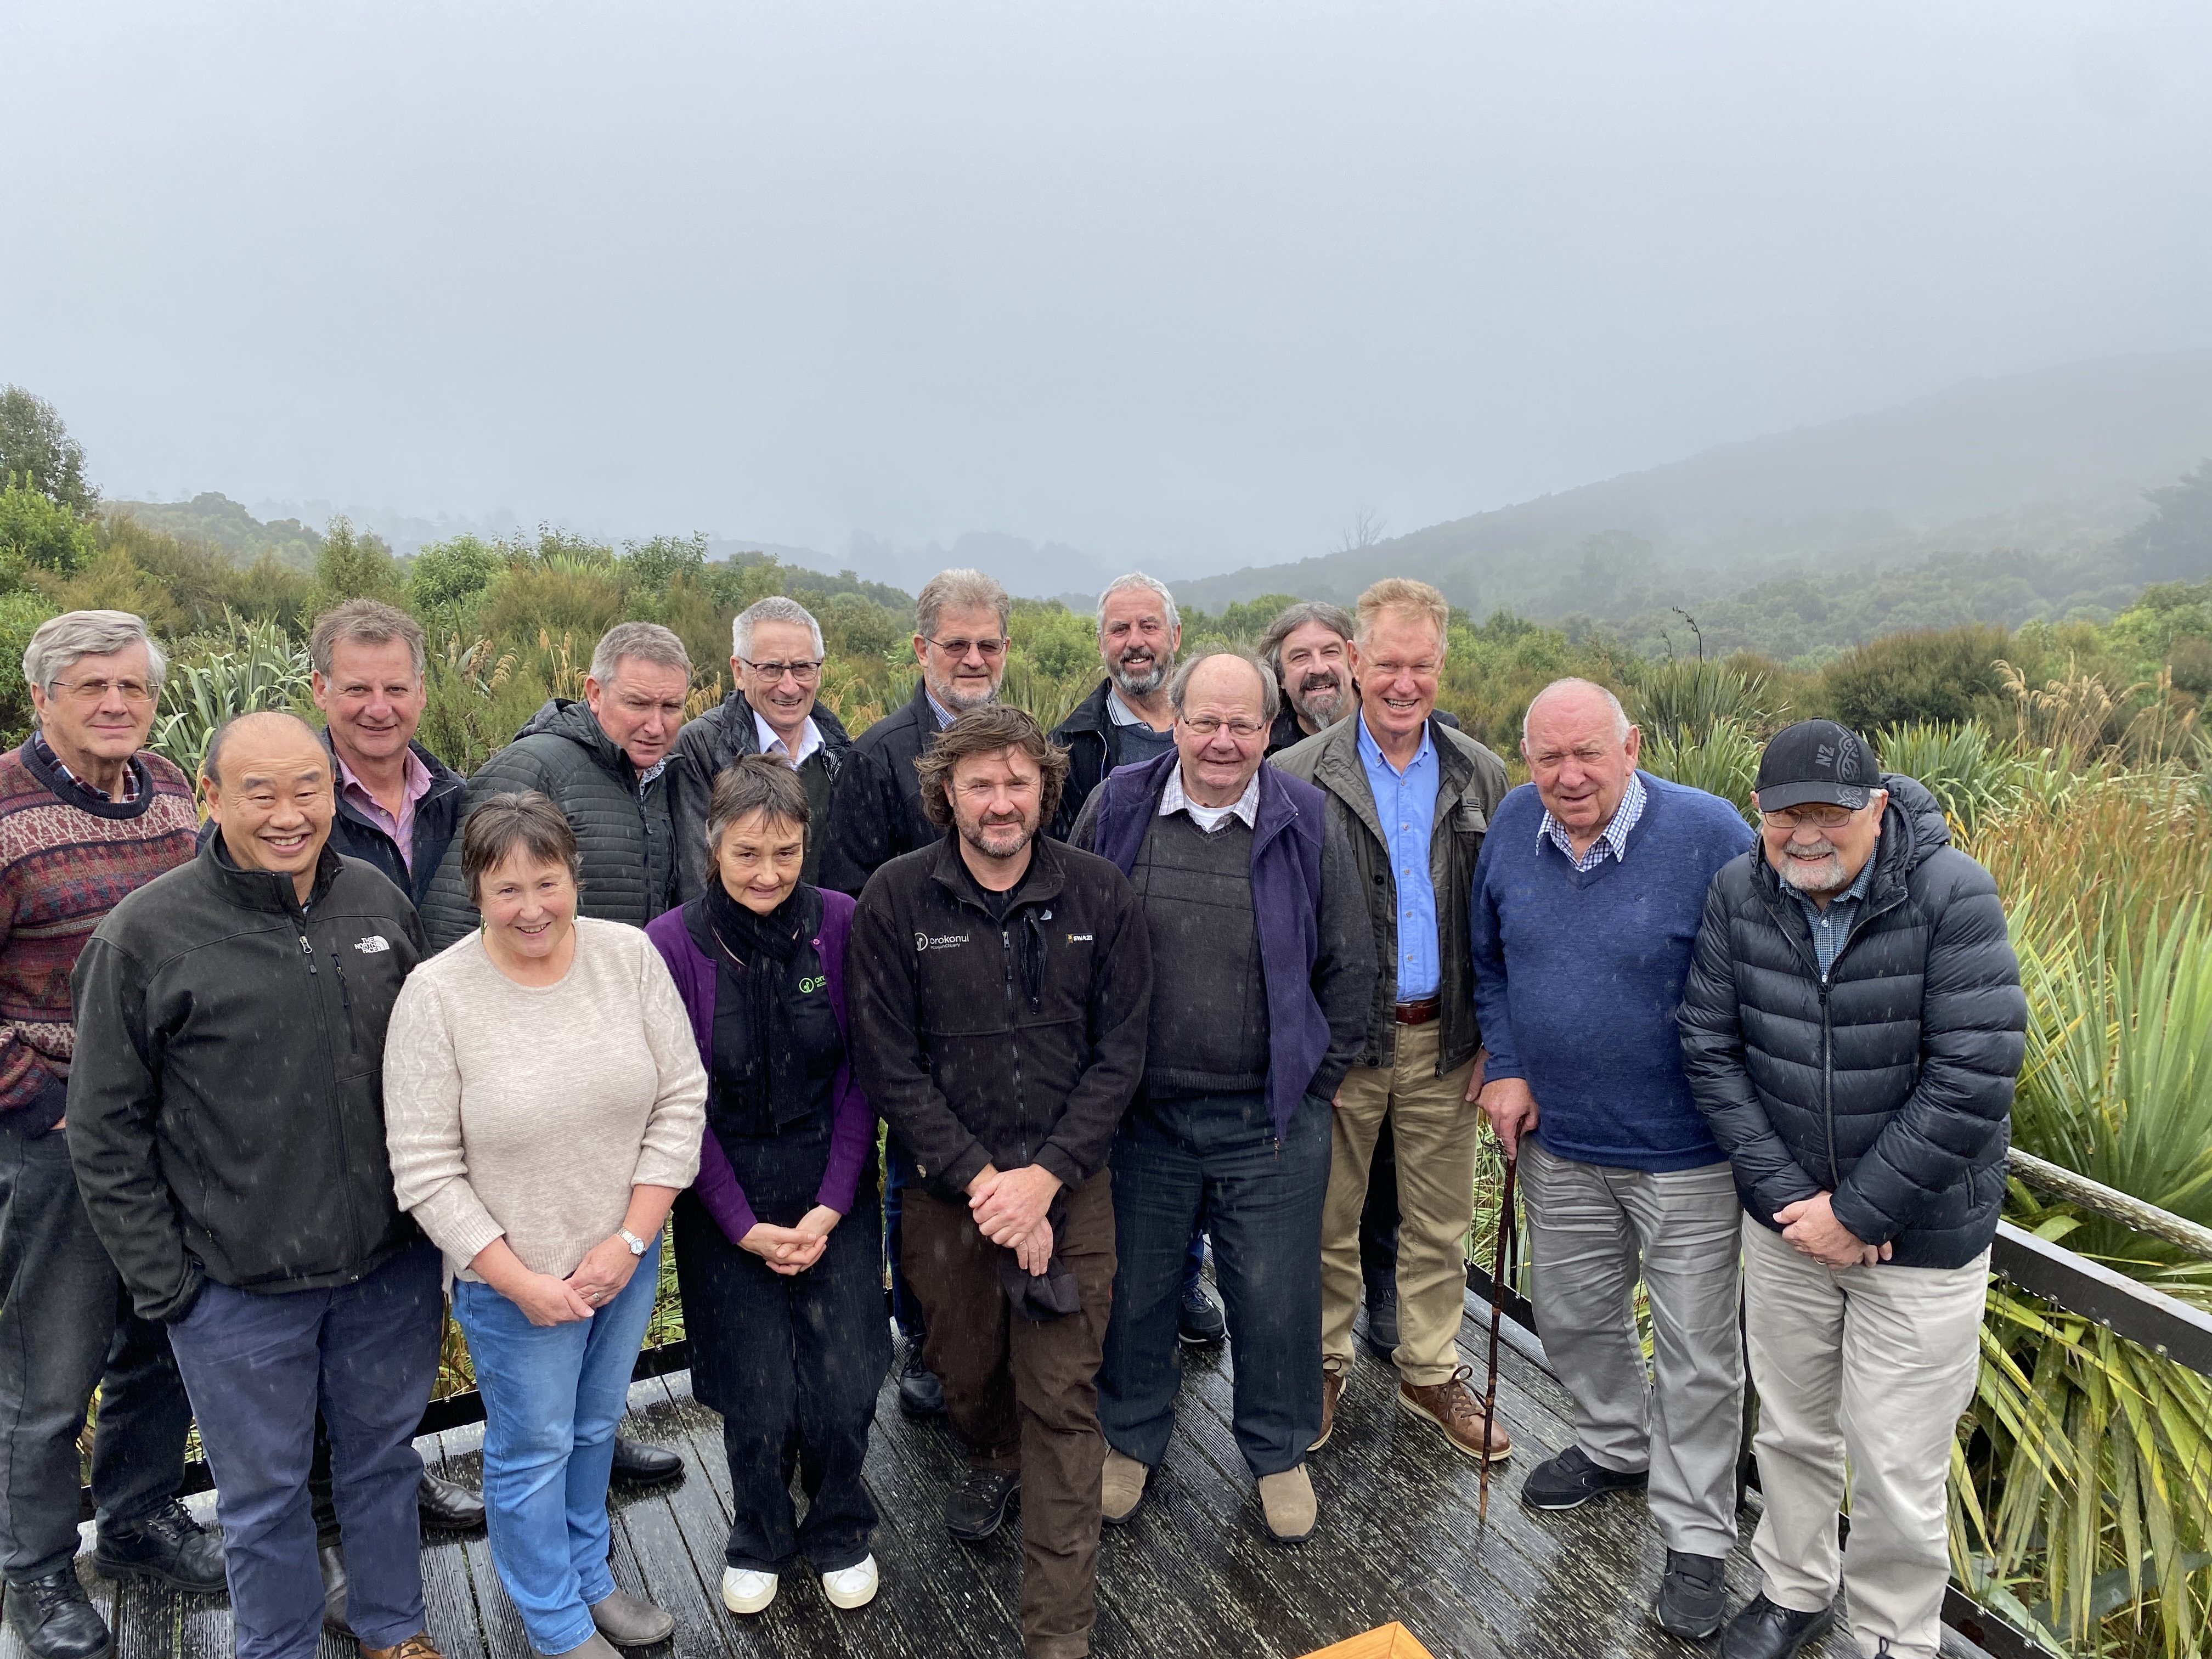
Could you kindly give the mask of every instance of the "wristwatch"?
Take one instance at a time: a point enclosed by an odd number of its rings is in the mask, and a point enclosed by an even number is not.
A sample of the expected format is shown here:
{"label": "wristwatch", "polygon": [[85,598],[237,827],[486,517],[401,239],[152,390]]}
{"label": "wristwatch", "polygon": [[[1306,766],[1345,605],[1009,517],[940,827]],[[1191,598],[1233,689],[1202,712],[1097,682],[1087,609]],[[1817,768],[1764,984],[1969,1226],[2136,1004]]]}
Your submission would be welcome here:
{"label": "wristwatch", "polygon": [[632,1233],[625,1227],[617,1229],[618,1236],[626,1244],[634,1258],[641,1257],[649,1247],[647,1241]]}

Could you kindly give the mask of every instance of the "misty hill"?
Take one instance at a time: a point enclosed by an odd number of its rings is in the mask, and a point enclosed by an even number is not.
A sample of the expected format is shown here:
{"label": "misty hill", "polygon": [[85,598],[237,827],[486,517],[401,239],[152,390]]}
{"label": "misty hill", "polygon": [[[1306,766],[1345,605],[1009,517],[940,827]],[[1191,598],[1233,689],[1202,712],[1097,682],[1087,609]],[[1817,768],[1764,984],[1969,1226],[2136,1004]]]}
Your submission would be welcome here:
{"label": "misty hill", "polygon": [[102,506],[106,514],[128,516],[149,528],[222,550],[239,563],[250,565],[265,555],[286,568],[311,571],[325,537],[295,518],[264,522],[252,516],[244,506],[217,492],[202,492],[188,501],[168,503],[110,500]]}
{"label": "misty hill", "polygon": [[[1504,607],[1543,621],[1588,617],[1646,642],[1673,605],[1713,607],[1759,585],[1796,583],[1814,611],[1889,574],[1911,572],[1916,600],[1972,610],[1981,599],[2021,614],[1923,620],[2007,620],[2109,608],[2143,581],[2205,571],[2129,571],[2114,563],[2116,539],[2148,514],[2146,490],[2172,484],[2212,453],[2212,349],[2105,360],[2005,379],[1976,381],[1892,409],[1714,448],[1688,459],[1324,556],[1175,584],[1178,597],[1209,610],[1273,592],[1347,601],[1382,574],[1419,576],[1478,614]],[[1781,650],[1842,642],[1833,619],[1820,617],[1795,647],[1753,639],[1734,641]]]}

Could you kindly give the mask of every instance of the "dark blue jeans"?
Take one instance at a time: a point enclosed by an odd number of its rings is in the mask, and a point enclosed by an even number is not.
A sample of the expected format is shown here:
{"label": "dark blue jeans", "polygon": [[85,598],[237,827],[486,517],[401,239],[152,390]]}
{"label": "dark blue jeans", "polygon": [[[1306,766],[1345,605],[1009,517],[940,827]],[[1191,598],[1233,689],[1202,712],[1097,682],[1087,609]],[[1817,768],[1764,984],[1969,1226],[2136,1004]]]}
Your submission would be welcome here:
{"label": "dark blue jeans", "polygon": [[1206,1216],[1225,1312],[1234,1368],[1233,1419],[1237,1441],[1255,1477],[1282,1472],[1302,1463],[1321,1424],[1321,1236],[1332,1145],[1329,1103],[1307,1096],[1279,1145],[1263,1095],[1257,1094],[1141,1101],[1127,1114],[1111,1153],[1118,1258],[1113,1307],[1098,1382],[1100,1424],[1113,1448],[1152,1467],[1162,1462],[1172,1428],[1181,1367],[1177,1312],[1183,1265],[1195,1219]]}
{"label": "dark blue jeans", "polygon": [[345,1538],[349,1621],[365,1647],[390,1647],[425,1629],[416,1493],[423,1466],[412,1444],[437,1371],[444,1314],[440,1255],[429,1243],[418,1244],[349,1286],[280,1293],[249,1293],[210,1282],[170,1334],[216,1487],[239,1659],[312,1659],[319,1641],[324,1601],[307,1485],[319,1402],[330,1432],[335,1508]]}
{"label": "dark blue jeans", "polygon": [[902,1199],[907,1186],[921,1184],[912,1158],[895,1133],[887,1133],[884,1152],[884,1176],[882,1201],[884,1251],[888,1262],[892,1316],[902,1334],[918,1347],[925,1334],[925,1323],[920,1304],[907,1284],[902,1260]]}
{"label": "dark blue jeans", "polygon": [[[1361,1220],[1359,1238],[1363,1273],[1370,1302],[1375,1301],[1378,1289],[1388,1288],[1394,1292],[1400,1218],[1397,1194],[1394,1139],[1387,1115],[1379,1132],[1370,1166],[1369,1189]],[[1203,1216],[1194,1231],[1181,1281],[1181,1293],[1186,1297],[1199,1285],[1205,1261],[1206,1224]]]}

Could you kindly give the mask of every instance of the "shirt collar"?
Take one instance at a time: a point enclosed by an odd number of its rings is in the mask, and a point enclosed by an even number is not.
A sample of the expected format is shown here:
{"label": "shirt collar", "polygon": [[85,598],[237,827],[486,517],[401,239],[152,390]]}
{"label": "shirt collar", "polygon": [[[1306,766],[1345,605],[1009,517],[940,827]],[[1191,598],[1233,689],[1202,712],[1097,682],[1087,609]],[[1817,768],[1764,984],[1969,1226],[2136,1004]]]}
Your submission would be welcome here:
{"label": "shirt collar", "polygon": [[1408,775],[1433,757],[1434,750],[1431,734],[1427,721],[1424,722],[1420,745],[1413,757],[1401,771],[1390,763],[1365,725],[1363,711],[1356,716],[1358,723],[1357,742],[1363,763],[1368,769],[1386,768],[1399,776]]}
{"label": "shirt collar", "polygon": [[[1624,862],[1628,841],[1647,804],[1648,792],[1632,769],[1620,803],[1597,837],[1607,844],[1616,862]],[[1549,839],[1572,860],[1576,858],[1566,830],[1547,807],[1538,830],[1539,842]]]}
{"label": "shirt collar", "polygon": [[[428,793],[434,781],[428,769],[410,744],[404,752],[404,790],[409,799],[418,801]],[[373,799],[373,796],[332,744],[331,752],[338,779],[340,791],[356,790]]]}
{"label": "shirt collar", "polygon": [[1256,770],[1237,801],[1224,808],[1203,808],[1188,800],[1181,781],[1181,766],[1170,767],[1158,815],[1164,817],[1180,811],[1188,811],[1201,828],[1211,829],[1198,815],[1202,812],[1212,817],[1217,825],[1222,815],[1236,816],[1249,828],[1256,830],[1257,801],[1260,787]]}
{"label": "shirt collar", "polygon": [[[64,779],[88,795],[105,799],[112,799],[77,777],[60,759],[41,732],[35,731],[31,734],[38,757]],[[138,774],[134,757],[125,765],[122,804],[133,804],[139,799]]]}
{"label": "shirt collar", "polygon": [[928,690],[925,681],[924,694],[934,714],[938,728],[941,731],[949,726],[956,716],[948,709]]}
{"label": "shirt collar", "polygon": [[811,755],[823,747],[823,741],[817,727],[810,714],[804,722],[798,750],[794,754],[756,708],[751,711],[755,723],[759,751],[764,754],[781,754],[788,758],[794,768],[803,764]]}

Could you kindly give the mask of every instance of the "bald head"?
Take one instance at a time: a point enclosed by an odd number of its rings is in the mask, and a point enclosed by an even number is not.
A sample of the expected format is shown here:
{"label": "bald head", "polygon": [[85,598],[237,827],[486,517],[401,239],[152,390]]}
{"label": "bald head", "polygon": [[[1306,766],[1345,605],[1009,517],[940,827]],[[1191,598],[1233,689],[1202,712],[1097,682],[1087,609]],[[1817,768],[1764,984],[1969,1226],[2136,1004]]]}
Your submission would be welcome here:
{"label": "bald head", "polygon": [[300,901],[307,899],[335,812],[331,757],[312,726],[289,713],[270,711],[240,715],[217,728],[203,762],[201,780],[210,817],[219,827],[225,851],[238,867],[291,876]]}
{"label": "bald head", "polygon": [[1586,679],[1569,678],[1552,683],[1532,702],[1525,717],[1522,750],[1543,805],[1560,823],[1578,851],[1585,850],[1612,820],[1623,799],[1638,760],[1641,737],[1613,692]]}

